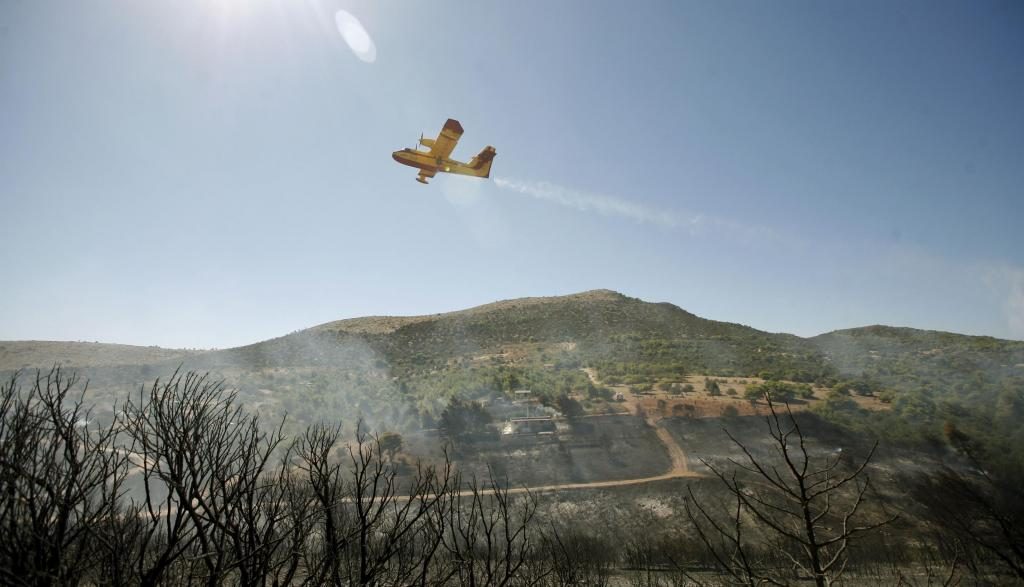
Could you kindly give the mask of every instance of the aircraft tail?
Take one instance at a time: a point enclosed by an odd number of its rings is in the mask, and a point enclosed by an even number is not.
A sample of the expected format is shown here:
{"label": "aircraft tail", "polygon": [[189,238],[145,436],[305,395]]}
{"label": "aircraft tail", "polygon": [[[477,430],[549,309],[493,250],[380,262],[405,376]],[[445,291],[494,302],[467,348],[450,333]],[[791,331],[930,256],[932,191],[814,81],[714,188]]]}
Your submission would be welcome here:
{"label": "aircraft tail", "polygon": [[493,146],[487,146],[476,156],[468,162],[467,166],[474,171],[473,175],[486,178],[489,177],[492,162],[497,153]]}

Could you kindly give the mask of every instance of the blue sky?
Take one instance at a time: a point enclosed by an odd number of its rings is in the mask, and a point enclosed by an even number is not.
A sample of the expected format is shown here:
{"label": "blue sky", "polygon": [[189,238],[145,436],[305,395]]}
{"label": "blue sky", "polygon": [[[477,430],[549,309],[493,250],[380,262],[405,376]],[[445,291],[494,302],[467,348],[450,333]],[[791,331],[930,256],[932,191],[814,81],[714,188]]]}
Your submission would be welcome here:
{"label": "blue sky", "polygon": [[[1024,11],[1019,2],[402,2],[391,0],[151,0],[146,2],[9,0],[0,4],[0,210],[5,221],[0,257],[0,339],[90,340],[181,347],[222,347],[244,344],[346,316],[436,313],[509,298],[608,288],[651,301],[669,301],[701,316],[803,335],[878,323],[1024,339]],[[467,129],[453,156],[467,159],[489,143],[498,151],[490,180],[439,176],[427,187],[414,182],[415,171],[392,162],[390,152],[436,132],[449,116]],[[361,60],[340,36],[334,16],[342,9],[360,21],[377,49],[373,62]]]}

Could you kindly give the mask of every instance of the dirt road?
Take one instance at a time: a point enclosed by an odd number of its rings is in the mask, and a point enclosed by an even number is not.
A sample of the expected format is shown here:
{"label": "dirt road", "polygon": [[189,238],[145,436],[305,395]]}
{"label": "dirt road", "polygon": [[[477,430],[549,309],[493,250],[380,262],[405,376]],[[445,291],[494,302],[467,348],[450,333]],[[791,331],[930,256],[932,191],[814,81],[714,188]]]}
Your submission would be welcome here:
{"label": "dirt road", "polygon": [[[663,478],[684,477],[697,477],[701,476],[690,471],[687,458],[682,448],[667,429],[659,425],[660,417],[649,412],[644,414],[645,422],[652,427],[670,455],[672,465],[669,471],[661,476],[646,479],[628,480],[632,482],[645,482],[659,480]],[[615,389],[622,392],[625,403],[630,413],[638,414],[640,404],[635,395],[628,388]],[[593,384],[598,386],[602,385],[598,378],[595,370],[591,368],[582,368]]]}
{"label": "dirt road", "polygon": [[[643,478],[563,484],[511,488],[507,489],[509,494],[538,493],[578,489],[590,489],[629,486],[686,477],[693,478],[704,477],[700,473],[689,471],[683,472],[671,472],[656,476]],[[461,491],[461,495],[471,495],[471,491]],[[486,494],[491,493],[490,489],[480,492]]]}

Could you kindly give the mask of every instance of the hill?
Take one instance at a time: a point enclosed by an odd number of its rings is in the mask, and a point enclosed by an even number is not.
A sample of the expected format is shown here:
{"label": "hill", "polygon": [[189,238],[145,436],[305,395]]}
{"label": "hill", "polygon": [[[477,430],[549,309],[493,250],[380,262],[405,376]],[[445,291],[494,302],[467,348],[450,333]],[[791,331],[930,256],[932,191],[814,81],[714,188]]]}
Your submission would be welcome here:
{"label": "hill", "polygon": [[[448,313],[408,317],[366,317],[331,322],[255,344],[219,351],[188,351],[89,343],[0,342],[0,371],[59,365],[75,368],[90,380],[103,412],[112,414],[117,403],[138,387],[179,367],[208,371],[235,387],[250,407],[272,417],[285,414],[300,423],[326,417],[353,420],[356,414],[396,429],[432,427],[453,398],[497,400],[524,386],[549,405],[568,394],[585,399],[593,410],[601,408],[601,393],[580,369],[587,366],[606,384],[631,386],[640,391],[656,385],[681,385],[685,376],[746,377],[814,385],[835,392],[822,413],[834,421],[907,442],[941,443],[945,424],[951,421],[1006,453],[1024,457],[1024,435],[1008,430],[1016,414],[1024,415],[1024,342],[884,326],[873,326],[833,332],[810,338],[765,332],[739,324],[704,319],[669,303],[650,303],[605,289],[564,296],[512,299]],[[868,413],[842,398],[852,393],[880,398],[892,407],[886,414]]]}
{"label": "hill", "polygon": [[1019,425],[1024,417],[1024,342],[915,329],[876,325],[828,333],[809,339],[835,368],[841,380],[835,386],[846,392],[877,395],[892,405],[891,411],[868,418],[861,414],[830,413],[833,419],[867,430],[875,436],[944,445],[951,430],[958,429],[976,443],[977,449],[989,453],[987,460],[1013,465],[1024,464],[1024,432]]}
{"label": "hill", "polygon": [[936,331],[875,325],[866,327],[835,331],[809,339],[840,372],[880,378],[895,381],[901,374],[910,378],[916,383],[937,383],[950,375],[967,372],[979,374],[987,378],[997,378],[1024,374],[1024,342],[1003,340],[985,336],[970,336]]}
{"label": "hill", "polygon": [[106,367],[124,365],[140,365],[171,361],[183,361],[202,352],[178,349],[166,349],[154,346],[139,346],[90,342],[32,341],[2,341],[0,345],[0,371],[23,369],[47,369],[55,365],[70,368]]}
{"label": "hill", "polygon": [[802,380],[814,380],[829,372],[822,354],[807,341],[791,335],[767,333],[742,325],[703,319],[668,303],[649,303],[608,290],[596,290],[566,296],[529,298],[502,301],[456,312],[416,317],[369,317],[332,322],[261,343],[202,355],[209,366],[244,365],[250,367],[356,364],[383,360],[393,373],[400,376],[444,368],[454,361],[488,355],[512,356],[527,346],[549,351],[553,345],[571,345],[574,356],[583,361],[622,361],[652,365],[686,362],[686,369],[741,374],[778,371]]}

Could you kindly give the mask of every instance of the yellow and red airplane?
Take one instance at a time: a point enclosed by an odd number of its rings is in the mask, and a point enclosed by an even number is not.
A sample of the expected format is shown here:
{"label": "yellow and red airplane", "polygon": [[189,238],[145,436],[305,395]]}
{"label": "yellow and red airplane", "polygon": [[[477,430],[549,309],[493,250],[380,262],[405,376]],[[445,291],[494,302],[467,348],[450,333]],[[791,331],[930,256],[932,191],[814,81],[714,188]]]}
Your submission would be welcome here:
{"label": "yellow and red airplane", "polygon": [[427,185],[426,178],[434,177],[437,172],[444,172],[485,178],[489,177],[492,162],[496,154],[494,147],[488,146],[466,164],[449,158],[463,132],[463,128],[457,120],[448,119],[436,139],[420,138],[419,144],[429,148],[429,152],[407,148],[393,152],[392,157],[399,163],[420,169],[416,180]]}

